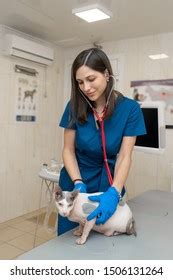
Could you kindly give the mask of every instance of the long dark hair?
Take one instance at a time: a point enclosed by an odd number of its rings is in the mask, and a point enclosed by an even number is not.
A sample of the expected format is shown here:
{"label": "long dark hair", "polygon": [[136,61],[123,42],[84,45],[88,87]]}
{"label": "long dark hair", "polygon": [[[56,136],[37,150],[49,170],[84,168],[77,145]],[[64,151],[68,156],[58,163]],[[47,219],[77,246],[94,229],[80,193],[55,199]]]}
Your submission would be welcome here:
{"label": "long dark hair", "polygon": [[[111,65],[109,60],[107,56],[101,49],[95,48],[91,48],[86,50],[85,50],[78,54],[72,65],[71,72],[71,82],[72,86],[71,91],[71,99],[70,103],[71,107],[71,123],[78,121],[81,123],[85,123],[87,120],[87,113],[92,110],[91,109],[87,102],[82,95],[80,91],[78,83],[76,80],[76,73],[79,68],[84,65],[88,66],[92,69],[101,73],[105,73],[105,69],[108,73],[110,75],[109,81],[105,90],[105,97],[107,101],[107,99],[111,89],[112,89],[114,83],[114,79],[111,76],[113,73]],[[112,115],[115,105],[118,96],[122,95],[122,94],[114,90],[113,91],[110,97],[108,106],[107,111],[106,118],[108,118]],[[95,106],[95,102],[93,102],[88,99],[90,103],[94,108]]]}

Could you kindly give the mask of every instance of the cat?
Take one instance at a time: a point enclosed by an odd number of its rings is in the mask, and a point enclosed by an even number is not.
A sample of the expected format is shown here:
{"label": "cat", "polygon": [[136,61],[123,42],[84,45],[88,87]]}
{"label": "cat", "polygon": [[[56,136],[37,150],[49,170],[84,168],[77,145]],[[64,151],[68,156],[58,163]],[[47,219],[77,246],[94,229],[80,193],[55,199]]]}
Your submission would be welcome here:
{"label": "cat", "polygon": [[87,216],[98,206],[98,202],[93,202],[88,199],[88,195],[98,195],[102,193],[86,194],[88,193],[80,193],[78,189],[71,192],[66,191],[62,191],[60,187],[56,185],[54,192],[55,203],[59,214],[64,217],[66,217],[71,221],[79,223],[79,228],[74,230],[73,235],[80,237],[76,241],[77,245],[81,245],[85,243],[91,230],[93,230],[103,234],[107,236],[111,236],[120,234],[125,233],[129,235],[134,234],[136,237],[135,222],[133,218],[132,213],[128,205],[125,203],[122,205],[119,204],[115,212],[109,219],[106,223],[98,225],[95,224],[96,218],[92,219],[91,221],[87,221]]}

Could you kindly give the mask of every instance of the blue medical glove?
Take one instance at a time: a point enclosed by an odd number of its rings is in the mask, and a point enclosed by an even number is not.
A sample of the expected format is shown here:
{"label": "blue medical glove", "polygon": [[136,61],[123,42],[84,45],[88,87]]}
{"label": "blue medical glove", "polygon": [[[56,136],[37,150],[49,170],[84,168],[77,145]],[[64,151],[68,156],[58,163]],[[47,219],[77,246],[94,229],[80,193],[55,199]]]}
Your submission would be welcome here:
{"label": "blue medical glove", "polygon": [[87,188],[86,184],[85,184],[82,182],[76,182],[74,185],[74,189],[72,190],[79,190],[81,194],[82,193],[86,193],[87,192]]}
{"label": "blue medical glove", "polygon": [[96,218],[96,225],[103,224],[113,215],[116,209],[120,199],[120,194],[116,189],[116,188],[112,186],[110,187],[109,187],[107,191],[100,195],[90,196],[87,197],[92,201],[97,202],[99,202],[99,206],[87,217],[88,222],[89,221],[94,218]]}

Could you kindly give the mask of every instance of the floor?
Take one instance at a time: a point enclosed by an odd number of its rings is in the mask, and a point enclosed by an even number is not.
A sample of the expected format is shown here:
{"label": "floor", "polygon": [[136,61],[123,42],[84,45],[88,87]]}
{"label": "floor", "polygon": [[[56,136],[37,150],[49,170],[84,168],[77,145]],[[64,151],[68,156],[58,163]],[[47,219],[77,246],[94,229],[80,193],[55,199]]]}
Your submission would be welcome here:
{"label": "floor", "polygon": [[49,220],[49,229],[45,229],[43,226],[43,222],[45,213],[45,209],[40,209],[42,210],[32,212],[28,214],[19,217],[5,222],[0,224],[0,260],[7,260],[14,259],[25,252],[30,251],[33,247],[35,242],[35,247],[46,242],[51,239],[52,239],[56,236],[55,227],[56,213],[53,212]]}

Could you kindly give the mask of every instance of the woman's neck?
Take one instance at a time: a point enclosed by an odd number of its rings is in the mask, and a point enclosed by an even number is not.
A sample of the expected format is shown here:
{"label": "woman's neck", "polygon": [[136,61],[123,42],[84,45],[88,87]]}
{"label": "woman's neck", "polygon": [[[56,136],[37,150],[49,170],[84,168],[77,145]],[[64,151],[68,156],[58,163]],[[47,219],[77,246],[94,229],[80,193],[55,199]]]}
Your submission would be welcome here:
{"label": "woman's neck", "polygon": [[103,100],[98,100],[96,103],[96,107],[95,108],[98,113],[101,113],[103,111],[106,104],[105,99],[101,99]]}

